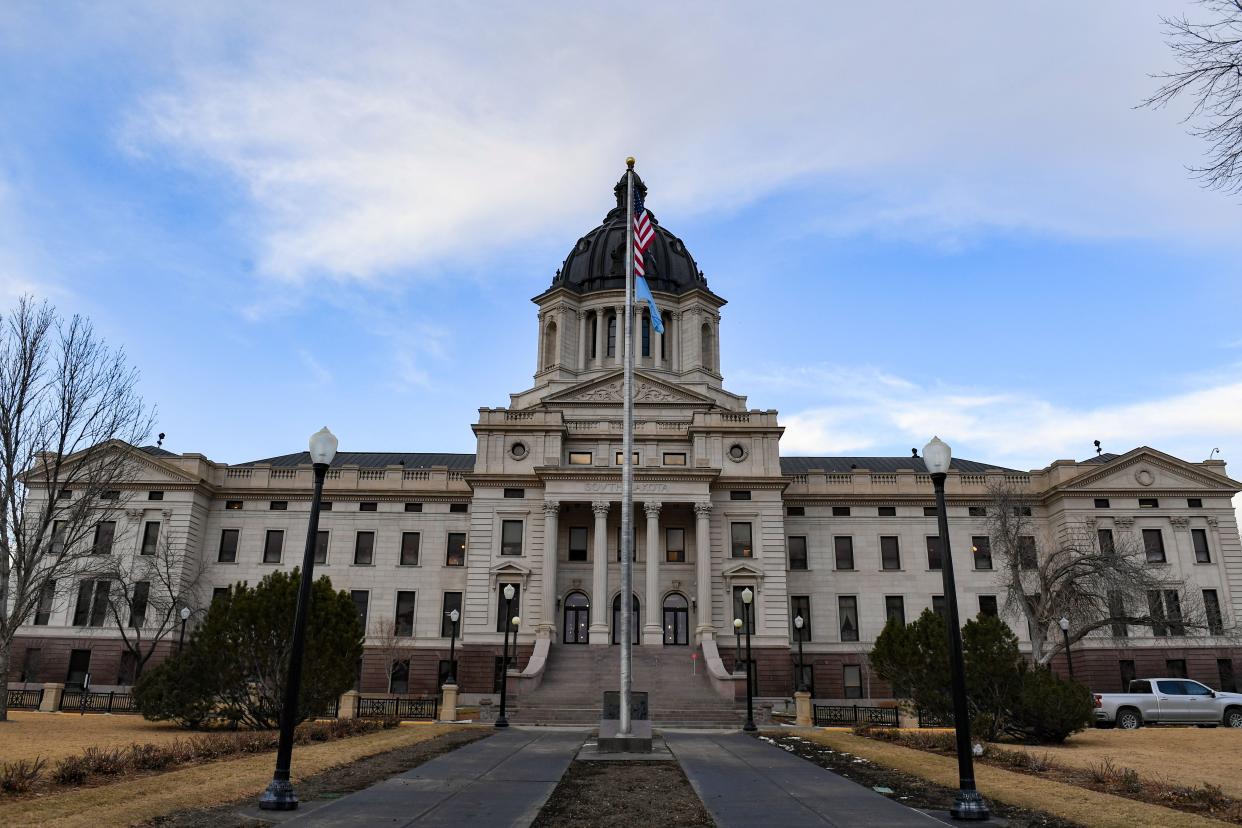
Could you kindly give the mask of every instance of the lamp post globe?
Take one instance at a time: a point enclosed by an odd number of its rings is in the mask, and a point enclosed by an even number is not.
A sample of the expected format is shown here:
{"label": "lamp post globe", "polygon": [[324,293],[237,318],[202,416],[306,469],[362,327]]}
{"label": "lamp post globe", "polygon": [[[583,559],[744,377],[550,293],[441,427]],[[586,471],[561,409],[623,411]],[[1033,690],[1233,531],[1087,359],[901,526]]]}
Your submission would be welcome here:
{"label": "lamp post globe", "polygon": [[807,687],[805,677],[805,670],[803,654],[803,636],[802,631],[805,624],[805,620],[800,614],[795,617],[793,621],[796,631],[798,647],[798,673],[797,692],[807,692]]}
{"label": "lamp post globe", "polygon": [[741,662],[741,642],[743,622],[741,618],[735,618],[733,621],[733,627],[735,631],[735,667],[734,672],[736,672],[736,666],[740,666]]}
{"label": "lamp post globe", "polygon": [[297,599],[284,697],[280,713],[280,733],[275,771],[271,782],[260,798],[259,805],[262,810],[295,810],[298,806],[298,799],[291,783],[290,776],[294,729],[299,717],[298,706],[314,567],[322,493],[327,470],[337,451],[338,440],[325,426],[309,438],[308,445],[314,476],[313,493],[306,542],[299,577]]}
{"label": "lamp post globe", "polygon": [[923,459],[934,487],[942,565],[942,586],[945,599],[945,616],[959,775],[959,788],[949,814],[955,819],[970,821],[987,820],[990,815],[988,807],[976,788],[973,766],[973,748],[971,743],[960,625],[953,562],[945,501],[945,483],[951,467],[952,454],[950,446],[934,436],[923,449]]}
{"label": "lamp post globe", "polygon": [[[495,723],[495,728],[507,728],[509,724],[507,718],[507,692],[509,661],[509,633],[511,627],[515,627],[520,619],[511,615],[511,604],[516,592],[513,584],[506,584],[502,591],[505,602],[505,608],[502,618],[508,619],[509,623],[503,623],[504,631],[501,671],[501,703],[499,715]],[[514,644],[516,650],[516,631],[514,637]]]}
{"label": "lamp post globe", "polygon": [[751,644],[751,630],[753,615],[753,604],[754,593],[750,587],[746,587],[742,593],[743,608],[745,616],[746,650],[746,681],[747,703],[747,718],[742,730],[749,732],[753,732],[757,730],[753,717],[753,685],[752,681],[753,663]]}
{"label": "lamp post globe", "polygon": [[178,648],[178,655],[183,650],[186,624],[191,615],[191,610],[187,607],[183,607],[180,611],[179,615],[181,619],[180,632]]}
{"label": "lamp post globe", "polygon": [[1070,622],[1068,618],[1063,616],[1058,622],[1063,634],[1065,654],[1067,663],[1070,680],[1074,680],[1074,670],[1068,632],[1070,627]]}

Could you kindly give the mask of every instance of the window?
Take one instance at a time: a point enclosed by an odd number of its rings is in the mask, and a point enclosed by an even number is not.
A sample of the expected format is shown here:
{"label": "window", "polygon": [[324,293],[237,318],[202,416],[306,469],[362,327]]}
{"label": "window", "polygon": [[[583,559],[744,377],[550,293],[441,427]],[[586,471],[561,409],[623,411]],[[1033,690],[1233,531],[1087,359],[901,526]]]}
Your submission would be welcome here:
{"label": "window", "polygon": [[832,516],[837,517],[847,517],[851,515],[851,507],[847,506],[832,506]]}
{"label": "window", "polygon": [[369,600],[369,592],[366,590],[352,590],[350,594],[358,614],[360,624],[365,634],[367,627],[368,610]]}
{"label": "window", "polygon": [[399,565],[404,566],[415,566],[419,565],[420,532],[403,532],[401,538]]}
{"label": "window", "polygon": [[590,452],[570,452],[568,456],[569,465],[591,465],[593,461],[593,454]]}
{"label": "window", "polygon": [[469,512],[469,503],[451,503],[449,507],[449,512],[453,513],[464,514]]}
{"label": "window", "polygon": [[649,313],[647,310],[642,313],[641,334],[641,355],[648,358],[651,354],[651,327]]}
{"label": "window", "polygon": [[1125,619],[1127,616],[1124,593],[1120,591],[1110,591],[1107,598],[1109,613],[1111,619],[1111,632],[1114,637],[1128,637],[1128,625]]}
{"label": "window", "polygon": [[1142,532],[1147,564],[1157,564],[1166,562],[1165,550],[1161,530],[1157,529],[1143,529]]}
{"label": "window", "polygon": [[880,506],[878,509],[878,516],[883,517],[896,517],[896,507],[890,506]]}
{"label": "window", "polygon": [[1138,502],[1141,509],[1153,509],[1159,507],[1159,503],[1157,498],[1139,498]]}
{"label": "window", "polygon": [[883,570],[901,570],[899,542],[899,538],[895,536],[883,536],[880,538],[881,554],[881,562]]}
{"label": "window", "polygon": [[407,513],[421,513],[423,510],[423,504],[420,502],[408,502],[404,504],[404,511]]}
{"label": "window", "polygon": [[787,539],[787,543],[789,560],[789,570],[806,570],[808,567],[806,538],[803,536],[792,536]]}
{"label": "window", "polygon": [[[615,454],[615,464],[619,466],[624,464],[624,459],[623,452],[617,451]],[[640,459],[639,452],[635,451],[632,454],[632,464],[636,466],[640,464]]]}
{"label": "window", "polygon": [[54,607],[55,593],[55,580],[48,580],[43,586],[40,592],[40,596],[34,620],[34,625],[47,625]]}
{"label": "window", "polygon": [[1029,506],[1015,506],[1013,509],[1013,516],[1032,517],[1032,508]]}
{"label": "window", "polygon": [[987,513],[986,506],[970,506],[968,509],[968,513],[970,517],[986,517]]}
{"label": "window", "polygon": [[1108,498],[1094,498],[1094,507],[1106,509],[1110,508],[1110,502]]}
{"label": "window", "polygon": [[1233,663],[1231,659],[1225,658],[1223,659],[1217,659],[1217,663],[1219,680],[1219,689],[1224,692],[1237,692],[1237,686],[1233,667]]}
{"label": "window", "polygon": [[663,455],[663,465],[670,466],[683,466],[687,465],[687,457],[686,453],[665,452]]}
{"label": "window", "polygon": [[115,535],[115,521],[101,521],[95,526],[94,540],[92,550],[92,554],[104,555],[111,554]]}
{"label": "window", "polygon": [[374,512],[378,511],[378,502],[359,502],[359,511],[364,512]]}
{"label": "window", "polygon": [[330,535],[329,530],[317,530],[314,558],[315,564],[326,564],[328,555]]}
{"label": "window", "polygon": [[790,517],[800,517],[805,516],[805,507],[799,506],[791,506],[786,508],[786,515]]}
{"label": "window", "polygon": [[588,313],[589,325],[588,341],[589,355],[590,360],[598,358],[597,349],[597,342],[599,322],[599,314],[593,311]]}
{"label": "window", "polygon": [[164,500],[164,491],[148,491],[148,500],[153,501],[160,501]]}
{"label": "window", "polygon": [[1135,661],[1124,659],[1119,661],[1119,671],[1120,675],[1122,692],[1129,692],[1130,688],[1131,682],[1135,681],[1137,675]]}
{"label": "window", "polygon": [[218,600],[229,595],[230,593],[230,587],[215,587],[212,591],[211,604],[214,604]]}
{"label": "window", "polygon": [[979,614],[985,616],[998,617],[998,604],[996,595],[980,595],[978,599],[979,607]]}
{"label": "window", "polygon": [[1206,619],[1209,635],[1223,635],[1223,619],[1218,595],[1216,589],[1204,589],[1202,593]]}
{"label": "window", "polygon": [[466,553],[466,533],[448,533],[447,541],[446,562],[446,566],[464,566]]}
{"label": "window", "polygon": [[374,561],[375,531],[358,531],[356,534],[355,551],[353,563],[356,565],[368,566],[373,565]]}
{"label": "window", "polygon": [[844,642],[854,642],[859,640],[859,632],[857,610],[857,598],[853,596],[839,596],[838,600],[840,631],[840,640]]}
{"label": "window", "polygon": [[885,606],[886,622],[895,622],[899,625],[905,626],[904,596],[885,596]]}
{"label": "window", "polygon": [[1176,590],[1149,590],[1147,594],[1153,635],[1157,637],[1171,636],[1180,636],[1186,634],[1180,607],[1180,600]]}
{"label": "window", "polygon": [[1105,555],[1111,555],[1115,554],[1115,541],[1112,529],[1097,529],[1097,538],[1100,552]]}
{"label": "window", "polygon": [[279,564],[282,558],[284,530],[267,530],[265,537],[263,556],[263,562],[269,564]]}
{"label": "window", "polygon": [[64,538],[66,521],[60,520],[55,520],[53,524],[51,539],[51,549],[53,553],[58,554],[64,549]]}
{"label": "window", "polygon": [[39,668],[41,660],[41,648],[26,648],[24,655],[24,660],[22,669],[18,680],[22,683],[39,681]]}
{"label": "window", "polygon": [[843,665],[843,675],[844,697],[848,699],[852,698],[859,699],[863,697],[862,689],[861,670],[861,665]]}
{"label": "window", "polygon": [[837,570],[852,570],[855,568],[852,536],[836,536],[834,539],[834,550],[835,566]]}
{"label": "window", "polygon": [[607,318],[606,335],[606,357],[615,357],[617,350],[617,318],[615,314],[609,314]]}
{"label": "window", "polygon": [[131,598],[129,627],[139,629],[145,626],[146,614],[150,590],[150,581],[139,581],[134,584],[133,594]]}
{"label": "window", "polygon": [[79,626],[103,627],[109,603],[110,580],[85,580],[80,583],[74,615],[73,624]]}
{"label": "window", "polygon": [[923,513],[925,517],[938,517],[938,508],[934,506],[926,507],[926,505],[923,509]]}
{"label": "window", "polygon": [[933,595],[931,608],[934,613],[942,617],[946,617],[947,608],[945,598],[943,595]]}
{"label": "window", "polygon": [[990,536],[973,536],[971,550],[975,570],[991,570],[993,565],[990,547]]}
{"label": "window", "polygon": [[1187,504],[1188,508],[1203,508],[1202,498],[1187,498]]}
{"label": "window", "polygon": [[1031,570],[1037,568],[1038,564],[1037,548],[1035,538],[1031,536],[1024,535],[1019,537],[1018,551],[1019,555],[1019,565],[1021,569]]}
{"label": "window", "polygon": [[87,649],[76,649],[71,651],[66,679],[66,689],[80,690],[86,688],[86,682],[90,672],[91,651]]}
{"label": "window", "polygon": [[[809,596],[790,596],[790,621],[793,642],[799,641],[808,642],[812,640],[810,602]],[[800,615],[804,621],[802,629],[798,630],[792,620]]]}
{"label": "window", "polygon": [[285,511],[288,507],[287,501],[270,501],[269,506],[269,510],[276,511]]}
{"label": "window", "polygon": [[730,492],[730,501],[751,501],[751,492],[747,490],[734,490]]}
{"label": "window", "polygon": [[[1186,663],[1184,659],[1166,659],[1166,674],[1174,678],[1187,678]],[[1169,692],[1165,687],[1165,682],[1158,683],[1162,692]]]}
{"label": "window", "polygon": [[[743,631],[749,630],[753,635],[754,631],[755,613],[756,607],[752,601],[750,614],[746,612],[746,607],[742,595],[743,591],[749,587],[743,586],[733,586],[733,619],[742,619],[744,622]],[[749,586],[753,592],[754,588]],[[757,596],[752,600],[757,600]]]}
{"label": "window", "polygon": [[1211,558],[1206,529],[1192,529],[1191,532],[1196,563],[1211,563]]}
{"label": "window", "polygon": [[453,637],[453,622],[451,618],[451,613],[455,610],[461,612],[463,596],[461,592],[445,592],[443,595],[443,601],[440,632],[441,637]]}
{"label": "window", "polygon": [[523,552],[523,520],[503,520],[501,535],[501,555],[512,556],[520,556]]}
{"label": "window", "polygon": [[[506,622],[515,616],[520,616],[521,585],[500,583],[497,587],[497,599],[496,632],[506,632]],[[504,594],[504,588],[511,585],[513,587],[514,595],[506,613],[506,600]]]}
{"label": "window", "polygon": [[752,535],[752,525],[748,522],[733,522],[731,526],[731,557],[736,558],[753,558]]}
{"label": "window", "polygon": [[585,562],[588,558],[588,527],[570,527],[569,534],[568,560]]}
{"label": "window", "polygon": [[940,540],[939,536],[926,536],[926,543],[928,570],[941,570],[943,567],[943,560]]}
{"label": "window", "polygon": [[102,500],[110,500],[112,501],[119,500],[120,496],[119,490],[106,490],[100,493],[99,498]]}
{"label": "window", "polygon": [[155,521],[145,522],[140,554],[150,556],[155,555],[156,551],[160,527],[160,523]]}
{"label": "window", "polygon": [[389,693],[399,695],[409,693],[409,681],[410,661],[407,659],[393,661],[390,671],[390,680]]}
{"label": "window", "polygon": [[394,634],[399,637],[409,637],[414,635],[414,627],[416,592],[410,591],[398,591],[397,595]]}
{"label": "window", "polygon": [[240,529],[222,529],[218,557],[218,562],[225,563],[235,563],[237,559],[237,555]]}
{"label": "window", "polygon": [[666,529],[665,538],[666,558],[666,562],[673,563],[683,563],[686,561],[685,544],[685,531],[681,528],[670,527]]}
{"label": "window", "polygon": [[58,492],[57,499],[60,500],[71,500],[73,496],[73,492],[68,489],[62,489]]}
{"label": "window", "polygon": [[320,506],[320,511],[333,511],[333,502],[329,501],[321,501]]}
{"label": "window", "polygon": [[242,510],[244,505],[243,501],[237,500],[230,500],[226,502],[225,510]]}
{"label": "window", "polygon": [[523,499],[525,496],[525,490],[522,488],[503,488],[503,497],[507,499]]}

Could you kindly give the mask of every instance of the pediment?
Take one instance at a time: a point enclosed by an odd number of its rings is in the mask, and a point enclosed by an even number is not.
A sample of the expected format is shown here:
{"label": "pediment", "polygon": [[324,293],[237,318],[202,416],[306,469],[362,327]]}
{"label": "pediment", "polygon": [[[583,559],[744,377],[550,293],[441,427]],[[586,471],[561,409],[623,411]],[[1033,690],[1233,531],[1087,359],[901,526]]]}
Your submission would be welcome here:
{"label": "pediment", "polygon": [[743,560],[725,567],[722,571],[722,577],[727,580],[735,580],[741,578],[754,578],[757,582],[763,580],[764,576],[763,568],[747,560]]}
{"label": "pediment", "polygon": [[494,565],[488,570],[493,579],[502,578],[525,579],[530,576],[531,570],[526,566],[510,561],[506,561]]}
{"label": "pediment", "polygon": [[1242,485],[1228,478],[1205,471],[1192,464],[1150,448],[1142,447],[1114,459],[1066,484],[1067,490],[1105,491],[1130,490],[1141,492],[1145,490],[1212,489],[1234,492]]}
{"label": "pediment", "polygon": [[[200,480],[180,468],[157,457],[119,440],[114,440],[111,445],[102,445],[94,450],[113,455],[119,453],[125,456],[125,466],[118,482],[146,486],[153,485],[196,484]],[[86,451],[65,457],[65,464],[69,465],[86,457]],[[28,474],[32,482],[41,479],[40,466],[36,465]],[[100,455],[96,455],[96,462],[111,462],[102,460]]]}
{"label": "pediment", "polygon": [[[621,370],[611,374],[571,387],[545,399],[546,405],[606,405],[623,403],[623,376]],[[711,406],[716,405],[712,399],[684,388],[637,371],[634,375],[634,401],[636,405]]]}

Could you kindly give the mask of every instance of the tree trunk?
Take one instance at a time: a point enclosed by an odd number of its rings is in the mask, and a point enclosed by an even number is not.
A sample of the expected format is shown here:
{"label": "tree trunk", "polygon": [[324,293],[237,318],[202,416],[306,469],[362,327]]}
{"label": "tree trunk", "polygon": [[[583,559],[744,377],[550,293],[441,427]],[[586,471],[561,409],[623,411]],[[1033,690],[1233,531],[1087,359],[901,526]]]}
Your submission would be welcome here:
{"label": "tree trunk", "polygon": [[8,721],[8,712],[7,708],[8,698],[8,681],[11,645],[12,641],[0,641],[0,722]]}

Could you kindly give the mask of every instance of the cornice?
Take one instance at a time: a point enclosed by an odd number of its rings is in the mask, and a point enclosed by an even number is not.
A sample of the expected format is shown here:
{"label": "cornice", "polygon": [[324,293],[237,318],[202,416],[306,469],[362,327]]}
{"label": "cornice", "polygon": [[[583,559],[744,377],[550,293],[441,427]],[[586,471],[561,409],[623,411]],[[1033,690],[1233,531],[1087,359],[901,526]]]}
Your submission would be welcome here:
{"label": "cornice", "polygon": [[[621,469],[609,466],[606,470],[592,471],[590,467],[577,468],[549,467],[536,467],[535,472],[541,480],[609,482],[621,482]],[[687,469],[674,472],[663,469],[656,471],[647,471],[640,468],[634,468],[634,481],[657,482],[710,482],[719,476],[720,472],[716,469],[704,470]]]}
{"label": "cornice", "polygon": [[[1229,491],[1236,493],[1242,490],[1242,482],[1205,472],[1194,465],[1149,448],[1143,447],[1135,450],[1128,456],[1117,458],[1073,479],[1056,485],[1046,490],[1046,494],[1066,492],[1084,488],[1096,481],[1144,462],[1169,472],[1189,477],[1214,492]],[[1137,486],[1126,491],[1151,491],[1150,487]],[[1177,492],[1185,492],[1186,488],[1178,488]]]}

